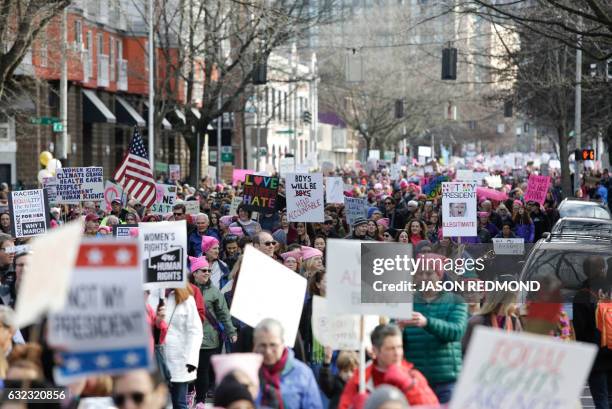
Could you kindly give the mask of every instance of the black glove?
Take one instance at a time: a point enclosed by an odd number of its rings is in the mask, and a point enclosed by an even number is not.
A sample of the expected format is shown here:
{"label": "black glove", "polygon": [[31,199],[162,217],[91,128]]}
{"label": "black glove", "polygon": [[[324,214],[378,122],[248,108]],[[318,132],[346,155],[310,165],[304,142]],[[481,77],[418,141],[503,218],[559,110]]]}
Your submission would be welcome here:
{"label": "black glove", "polygon": [[196,370],[196,367],[192,365],[188,364],[186,365],[188,373],[190,373]]}

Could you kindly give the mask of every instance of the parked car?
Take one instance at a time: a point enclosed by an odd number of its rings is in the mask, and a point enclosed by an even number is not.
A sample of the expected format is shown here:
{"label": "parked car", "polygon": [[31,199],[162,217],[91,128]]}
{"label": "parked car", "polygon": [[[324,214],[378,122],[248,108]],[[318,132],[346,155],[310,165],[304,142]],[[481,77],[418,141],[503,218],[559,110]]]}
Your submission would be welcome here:
{"label": "parked car", "polygon": [[612,219],[610,212],[606,206],[600,203],[592,201],[587,201],[572,199],[565,199],[559,204],[558,209],[560,217],[578,217],[604,219]]}

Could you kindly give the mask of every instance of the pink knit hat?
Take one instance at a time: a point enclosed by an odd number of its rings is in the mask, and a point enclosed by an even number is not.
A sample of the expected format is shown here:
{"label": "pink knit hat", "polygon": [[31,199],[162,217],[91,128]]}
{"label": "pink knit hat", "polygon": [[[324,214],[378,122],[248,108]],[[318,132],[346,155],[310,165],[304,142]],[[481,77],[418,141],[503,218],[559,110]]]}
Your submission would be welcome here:
{"label": "pink knit hat", "polygon": [[302,258],[304,261],[314,257],[322,257],[323,253],[319,250],[315,248],[306,246],[302,246],[301,250]]}
{"label": "pink knit hat", "polygon": [[408,182],[404,179],[402,179],[399,184],[401,190],[402,188],[402,190],[408,187]]}
{"label": "pink knit hat", "polygon": [[389,218],[382,218],[377,221],[377,225],[381,225],[385,227],[386,228],[390,227],[389,226],[390,221]]}
{"label": "pink knit hat", "polygon": [[220,223],[226,226],[229,226],[232,222],[233,217],[228,215],[224,216],[222,216],[219,220]]}
{"label": "pink knit hat", "polygon": [[209,267],[209,264],[205,256],[199,257],[193,257],[189,256],[190,265],[190,269],[191,273],[206,267]]}
{"label": "pink knit hat", "polygon": [[484,211],[480,211],[479,213],[478,211],[478,217],[487,217],[489,216],[489,212]]}
{"label": "pink knit hat", "polygon": [[256,353],[232,353],[230,354],[218,354],[211,357],[211,363],[214,369],[216,382],[217,384],[228,374],[236,370],[239,370],[245,373],[255,385],[259,385],[259,370],[263,360],[263,355]]}
{"label": "pink knit hat", "polygon": [[202,251],[203,255],[204,254],[209,250],[216,245],[219,245],[219,241],[214,237],[208,236],[203,236],[201,245]]}
{"label": "pink knit hat", "polygon": [[519,200],[514,200],[513,203],[513,205],[516,205],[522,207],[523,205],[523,203]]}
{"label": "pink knit hat", "polygon": [[297,261],[302,255],[302,251],[296,249],[294,250],[280,254],[284,261],[285,261],[289,258],[293,258]]}
{"label": "pink knit hat", "polygon": [[235,226],[233,227],[229,227],[229,232],[239,237],[242,237],[244,234],[243,228]]}

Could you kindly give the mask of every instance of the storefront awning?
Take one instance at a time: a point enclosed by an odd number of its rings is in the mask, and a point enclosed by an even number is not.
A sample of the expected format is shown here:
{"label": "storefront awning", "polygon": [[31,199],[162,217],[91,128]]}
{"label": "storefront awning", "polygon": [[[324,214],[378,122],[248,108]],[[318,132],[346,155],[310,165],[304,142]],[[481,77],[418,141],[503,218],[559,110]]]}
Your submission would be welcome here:
{"label": "storefront awning", "polygon": [[117,122],[116,118],[103,102],[101,101],[93,90],[81,89],[84,96],[83,101],[83,122],[88,123],[115,123]]}
{"label": "storefront awning", "polygon": [[146,121],[142,117],[126,100],[119,96],[116,96],[115,110],[118,123],[119,123],[131,126],[136,126],[143,127],[146,125]]}

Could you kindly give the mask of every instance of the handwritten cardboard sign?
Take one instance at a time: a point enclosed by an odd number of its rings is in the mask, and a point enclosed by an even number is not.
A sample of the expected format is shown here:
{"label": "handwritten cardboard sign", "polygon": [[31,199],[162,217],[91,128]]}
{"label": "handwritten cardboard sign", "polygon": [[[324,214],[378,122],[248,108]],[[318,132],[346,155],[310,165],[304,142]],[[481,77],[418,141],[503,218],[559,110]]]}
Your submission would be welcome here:
{"label": "handwritten cardboard sign", "polygon": [[56,176],[59,183],[57,187],[57,203],[64,204],[78,204],[84,201],[100,201],[104,200],[104,192],[103,167],[71,167],[57,169]]}
{"label": "handwritten cardboard sign", "polygon": [[546,198],[551,179],[550,176],[539,176],[533,174],[529,176],[527,188],[524,198],[526,202],[533,201],[538,203],[543,204]]}
{"label": "handwritten cardboard sign", "polygon": [[323,177],[321,173],[307,174],[288,173],[286,176],[287,206],[287,214],[289,222],[324,222],[324,192]]}

